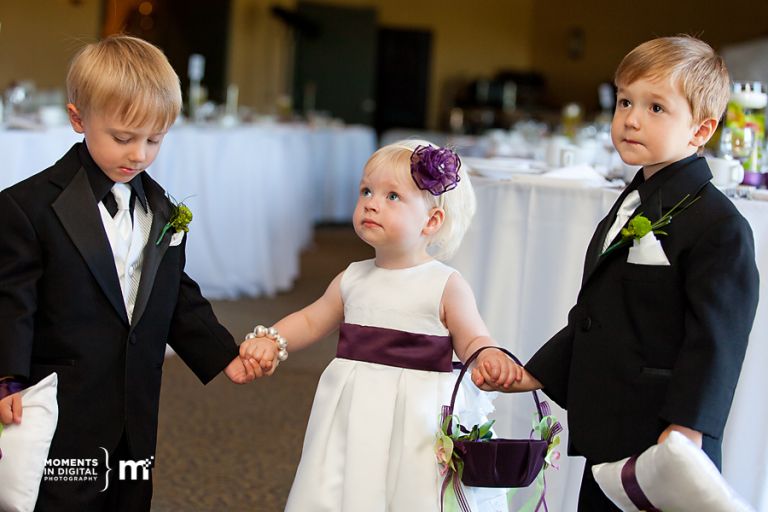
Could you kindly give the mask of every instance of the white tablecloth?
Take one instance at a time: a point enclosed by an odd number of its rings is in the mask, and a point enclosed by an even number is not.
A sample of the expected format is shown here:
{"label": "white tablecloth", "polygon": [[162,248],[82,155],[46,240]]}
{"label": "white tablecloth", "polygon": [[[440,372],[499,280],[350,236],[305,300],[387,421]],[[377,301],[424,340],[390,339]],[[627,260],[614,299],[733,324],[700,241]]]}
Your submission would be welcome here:
{"label": "white tablecloth", "polygon": [[[500,182],[473,177],[478,200],[478,211],[458,253],[451,262],[466,278],[475,292],[479,308],[494,338],[525,362],[546,341],[566,324],[568,312],[575,302],[580,286],[585,251],[594,229],[618,196],[620,190],[583,187],[576,183],[536,177],[525,177],[518,180]],[[766,460],[768,453],[768,403],[764,396],[768,383],[768,299],[768,202],[737,200],[736,205],[752,226],[756,244],[756,257],[761,274],[760,301],[745,361],[725,435],[723,455],[723,474],[733,487],[760,511],[768,512],[768,474]],[[561,469],[546,471],[549,509],[564,512],[575,511],[584,459],[566,457],[567,427],[562,445]],[[521,395],[500,395],[496,401],[498,425],[501,435],[527,436],[534,408],[530,394]],[[554,413],[567,426],[567,414],[552,403]]]}
{"label": "white tablecloth", "polygon": [[[364,163],[377,146],[373,129],[357,126],[315,129],[302,125],[244,125],[226,129],[214,127],[174,126],[168,134],[158,157],[149,171],[176,200],[184,200],[194,213],[187,249],[187,270],[209,298],[229,298],[270,294],[289,288],[299,272],[299,252],[311,239],[312,228],[315,222],[349,222],[356,201],[358,185]],[[51,165],[82,137],[66,126],[45,131],[0,130],[0,150],[4,163],[0,178],[0,190]]]}

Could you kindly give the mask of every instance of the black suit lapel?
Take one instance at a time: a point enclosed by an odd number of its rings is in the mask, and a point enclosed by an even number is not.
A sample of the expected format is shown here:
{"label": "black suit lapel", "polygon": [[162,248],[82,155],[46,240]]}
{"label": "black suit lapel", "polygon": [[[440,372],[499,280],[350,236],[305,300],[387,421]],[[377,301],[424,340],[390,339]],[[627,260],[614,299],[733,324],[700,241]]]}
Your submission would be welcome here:
{"label": "black suit lapel", "polygon": [[[653,178],[655,182],[651,187],[651,181],[646,185],[642,185],[641,169],[632,182],[617,200],[606,218],[598,228],[598,232],[591,242],[587,252],[588,257],[582,282],[582,286],[594,275],[597,269],[620,254],[625,254],[629,246],[603,254],[602,247],[605,235],[615,218],[616,212],[626,196],[631,190],[637,188],[641,195],[641,204],[630,217],[641,214],[654,222],[661,218],[663,214],[671,209],[687,196],[689,201],[694,199],[700,191],[713,177],[703,157],[690,157],[672,164]],[[618,235],[612,242],[618,241]],[[684,215],[691,212],[683,212]]]}
{"label": "black suit lapel", "polygon": [[159,265],[170,244],[171,232],[164,234],[158,245],[157,243],[163,228],[169,219],[170,213],[168,202],[161,187],[146,174],[142,176],[148,204],[152,213],[152,222],[147,244],[144,250],[141,276],[132,317],[131,329],[137,325],[145,310],[152,290]]}
{"label": "black suit lapel", "polygon": [[642,181],[642,170],[639,170],[632,182],[625,188],[615,202],[606,216],[598,226],[594,235],[588,247],[585,262],[585,266],[582,281],[582,285],[586,282],[590,276],[605,257],[602,250],[605,239],[609,230],[615,220],[617,212],[625,199],[631,191],[636,189],[638,184]]}
{"label": "black suit lapel", "polygon": [[79,168],[71,181],[53,203],[52,207],[66,231],[85,261],[94,277],[117,312],[128,322],[128,318],[123,299],[111,246],[110,246],[86,172],[83,168]]}

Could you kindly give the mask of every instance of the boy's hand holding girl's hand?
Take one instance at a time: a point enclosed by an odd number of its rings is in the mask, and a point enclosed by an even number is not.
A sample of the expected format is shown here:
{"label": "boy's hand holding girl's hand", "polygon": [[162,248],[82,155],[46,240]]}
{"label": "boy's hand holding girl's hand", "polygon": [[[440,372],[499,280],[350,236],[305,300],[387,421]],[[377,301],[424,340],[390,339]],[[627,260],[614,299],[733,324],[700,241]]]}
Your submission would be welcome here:
{"label": "boy's hand holding girl's hand", "polygon": [[472,379],[476,386],[486,391],[503,390],[508,390],[514,382],[520,382],[523,377],[523,369],[504,353],[499,350],[484,350],[477,358],[472,373]]}
{"label": "boy's hand holding girl's hand", "polygon": [[255,337],[244,341],[240,346],[240,358],[252,366],[261,373],[258,377],[272,375],[277,367],[278,363],[278,347],[274,340],[267,337]]}
{"label": "boy's hand holding girl's hand", "polygon": [[278,350],[275,342],[268,338],[262,337],[245,340],[240,346],[238,357],[232,360],[229,365],[225,368],[224,372],[231,381],[237,384],[244,384],[265,376],[271,376],[274,372],[278,363]]}
{"label": "boy's hand holding girl's hand", "polygon": [[486,391],[519,392],[541,389],[542,385],[523,368],[502,352],[497,350],[486,350],[478,356],[475,366],[472,371],[472,380],[478,388]]}

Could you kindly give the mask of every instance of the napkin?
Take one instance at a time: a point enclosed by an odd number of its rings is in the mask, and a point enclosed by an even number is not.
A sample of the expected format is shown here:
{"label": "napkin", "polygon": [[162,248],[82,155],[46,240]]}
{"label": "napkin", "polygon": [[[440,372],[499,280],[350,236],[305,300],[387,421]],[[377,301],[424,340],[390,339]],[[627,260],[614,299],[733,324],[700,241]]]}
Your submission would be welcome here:
{"label": "napkin", "polygon": [[573,180],[577,180],[585,182],[595,186],[605,186],[610,183],[590,165],[583,164],[576,165],[553,169],[542,174],[542,176],[551,178]]}

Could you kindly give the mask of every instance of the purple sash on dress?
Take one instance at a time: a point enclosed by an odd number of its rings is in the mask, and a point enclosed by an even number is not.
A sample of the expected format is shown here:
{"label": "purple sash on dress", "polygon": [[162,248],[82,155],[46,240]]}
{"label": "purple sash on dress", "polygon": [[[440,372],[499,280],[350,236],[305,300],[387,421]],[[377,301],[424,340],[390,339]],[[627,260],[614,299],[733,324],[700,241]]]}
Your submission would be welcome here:
{"label": "purple sash on dress", "polygon": [[453,351],[451,337],[413,333],[391,329],[341,323],[336,357],[409,369],[428,371],[449,372],[453,370],[452,357]]}

